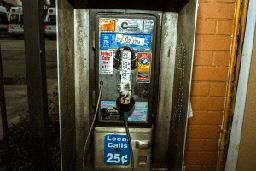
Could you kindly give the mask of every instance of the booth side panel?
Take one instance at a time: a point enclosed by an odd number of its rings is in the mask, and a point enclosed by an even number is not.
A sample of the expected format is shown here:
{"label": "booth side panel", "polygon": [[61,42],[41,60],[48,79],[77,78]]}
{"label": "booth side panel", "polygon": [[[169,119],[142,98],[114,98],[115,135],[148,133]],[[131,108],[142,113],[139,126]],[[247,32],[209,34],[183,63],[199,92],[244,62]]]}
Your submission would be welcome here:
{"label": "booth side panel", "polygon": [[172,102],[172,112],[170,128],[170,133],[169,156],[169,170],[174,171],[182,170],[184,167],[184,153],[186,137],[187,130],[188,110],[190,92],[190,88],[192,71],[194,54],[195,32],[197,9],[198,4],[197,0],[192,0],[179,12],[178,21],[178,32],[177,36],[178,40],[177,43],[176,55],[173,91],[173,99],[177,99]]}
{"label": "booth side panel", "polygon": [[92,170],[92,163],[91,156],[92,152],[90,147],[87,152],[84,146],[86,138],[88,135],[90,125],[89,102],[89,37],[90,39],[89,32],[89,9],[75,9],[74,12],[74,61],[75,83],[75,107],[76,141],[76,170],[83,170],[83,162],[85,162],[85,170]]}
{"label": "booth side panel", "polygon": [[74,48],[73,25],[73,9],[71,5],[65,0],[58,0],[57,3],[57,50],[58,72],[58,83],[59,91],[58,89],[59,101],[60,123],[61,159],[61,165],[62,171],[69,171],[75,169],[75,126],[75,118],[74,114],[75,110],[74,73]]}
{"label": "booth side panel", "polygon": [[153,154],[153,166],[156,165],[156,167],[166,167],[166,163],[168,163],[167,158],[168,160],[168,151],[165,149],[168,149],[169,134],[171,113],[172,107],[172,100],[173,80],[176,50],[177,38],[177,27],[178,13],[168,13],[163,13],[162,19],[161,40],[160,65],[159,92],[159,107],[158,112],[156,116],[156,120],[154,141]]}

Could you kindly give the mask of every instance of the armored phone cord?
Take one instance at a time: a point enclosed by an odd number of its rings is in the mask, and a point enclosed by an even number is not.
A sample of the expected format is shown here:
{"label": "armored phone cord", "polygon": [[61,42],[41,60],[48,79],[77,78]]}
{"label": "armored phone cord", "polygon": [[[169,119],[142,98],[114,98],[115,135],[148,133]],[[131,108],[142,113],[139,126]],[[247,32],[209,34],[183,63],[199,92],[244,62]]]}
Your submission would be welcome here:
{"label": "armored phone cord", "polygon": [[134,171],[134,158],[132,146],[131,137],[129,130],[128,123],[128,116],[129,116],[128,112],[124,112],[124,116],[125,128],[126,133],[128,138],[129,146],[131,157],[131,167],[132,171]]}
{"label": "armored phone cord", "polygon": [[102,94],[102,89],[103,83],[102,81],[100,82],[99,93],[97,101],[96,108],[92,123],[89,130],[86,140],[84,144],[83,151],[83,171],[85,171],[85,161],[86,153],[88,149],[88,146],[91,135],[93,131],[93,129],[95,125],[99,109],[100,105],[100,102]]}

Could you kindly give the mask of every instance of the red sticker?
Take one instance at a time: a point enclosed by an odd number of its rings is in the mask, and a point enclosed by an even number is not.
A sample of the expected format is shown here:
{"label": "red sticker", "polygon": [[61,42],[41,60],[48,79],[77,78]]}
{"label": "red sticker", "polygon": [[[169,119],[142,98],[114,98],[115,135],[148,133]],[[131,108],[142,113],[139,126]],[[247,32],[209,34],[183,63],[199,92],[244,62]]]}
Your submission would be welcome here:
{"label": "red sticker", "polygon": [[99,67],[100,67],[99,70],[100,74],[113,74],[113,55],[114,57],[113,51],[102,51],[100,52]]}
{"label": "red sticker", "polygon": [[138,63],[137,67],[138,66],[137,78],[137,82],[142,83],[148,83],[150,82],[151,70],[151,53],[144,53],[140,52],[138,53],[137,54]]}

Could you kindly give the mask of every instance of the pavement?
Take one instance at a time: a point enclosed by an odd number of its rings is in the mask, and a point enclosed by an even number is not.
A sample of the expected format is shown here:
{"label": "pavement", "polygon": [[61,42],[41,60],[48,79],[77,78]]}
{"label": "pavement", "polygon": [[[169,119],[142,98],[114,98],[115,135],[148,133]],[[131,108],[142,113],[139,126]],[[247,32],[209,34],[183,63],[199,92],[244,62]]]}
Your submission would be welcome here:
{"label": "pavement", "polygon": [[[27,96],[26,76],[25,67],[25,60],[24,39],[15,39],[6,37],[4,38],[0,38],[1,43],[4,73],[5,87],[5,93],[8,122],[9,127],[18,122],[19,122],[21,116],[23,116],[28,113]],[[56,88],[57,84],[57,74],[56,41],[54,40],[47,40],[46,38],[45,43],[46,55],[47,75],[47,79],[48,93],[50,96]],[[1,118],[0,121],[0,141],[2,138],[2,129]]]}

